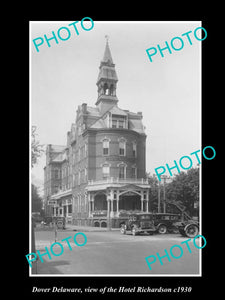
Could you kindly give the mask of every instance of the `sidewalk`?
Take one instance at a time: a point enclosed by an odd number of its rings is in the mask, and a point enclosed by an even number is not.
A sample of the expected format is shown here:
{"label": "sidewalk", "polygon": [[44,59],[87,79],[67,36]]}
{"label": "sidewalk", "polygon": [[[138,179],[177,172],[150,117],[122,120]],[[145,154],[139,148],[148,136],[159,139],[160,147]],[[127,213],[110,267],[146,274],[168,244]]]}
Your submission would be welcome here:
{"label": "sidewalk", "polygon": [[[97,227],[85,226],[81,226],[70,224],[66,224],[66,226],[65,230],[71,231],[86,232],[106,232],[110,230],[106,227]],[[121,229],[119,228],[111,228],[110,232],[111,231],[118,231]]]}

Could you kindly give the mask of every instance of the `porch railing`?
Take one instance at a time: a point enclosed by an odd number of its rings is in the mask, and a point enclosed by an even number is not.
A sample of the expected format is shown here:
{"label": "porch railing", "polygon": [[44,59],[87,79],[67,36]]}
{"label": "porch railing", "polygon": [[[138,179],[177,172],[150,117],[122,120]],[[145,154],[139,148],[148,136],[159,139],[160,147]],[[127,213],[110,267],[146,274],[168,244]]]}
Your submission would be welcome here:
{"label": "porch railing", "polygon": [[148,179],[140,178],[141,179],[128,178],[124,179],[111,177],[103,180],[90,180],[88,181],[88,185],[98,185],[110,183],[130,184],[149,184],[148,181]]}

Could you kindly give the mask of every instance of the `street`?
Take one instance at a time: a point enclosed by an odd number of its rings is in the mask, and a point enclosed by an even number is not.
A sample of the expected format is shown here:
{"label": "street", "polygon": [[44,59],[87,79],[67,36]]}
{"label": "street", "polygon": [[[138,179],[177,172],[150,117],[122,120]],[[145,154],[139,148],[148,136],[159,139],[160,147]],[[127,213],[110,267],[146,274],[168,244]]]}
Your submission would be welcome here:
{"label": "street", "polygon": [[[76,231],[69,229],[58,231],[56,241],[63,245],[64,251],[60,256],[55,256],[51,254],[51,261],[47,254],[42,257],[44,261],[43,264],[39,258],[36,267],[32,267],[32,274],[44,275],[55,274],[85,275],[86,274],[91,276],[103,274],[104,276],[117,275],[132,275],[134,276],[143,274],[145,276],[169,274],[173,275],[178,274],[195,275],[199,275],[199,254],[200,250],[193,245],[193,241],[189,242],[191,254],[185,244],[181,245],[180,243],[188,239],[187,237],[182,237],[179,233],[162,235],[158,234],[151,235],[145,234],[133,236],[129,233],[122,235],[119,230],[107,231],[87,231],[84,230]],[[55,235],[54,230],[40,230],[35,232],[36,248],[42,254],[46,252],[45,247],[50,251],[50,247],[55,241]],[[166,255],[164,248],[169,252],[170,248],[175,245],[180,245],[183,250],[183,256],[176,259],[170,256],[172,261],[169,261],[167,257],[162,258],[163,266],[160,263],[158,258],[155,263],[151,265],[152,270],[150,270],[146,261],[145,256],[156,255],[157,251],[161,257]],[[74,244],[73,237],[78,232],[83,232],[87,238],[87,243],[80,247]],[[69,237],[71,235],[70,244],[73,250],[70,250],[66,242],[61,240]],[[180,253],[178,248],[173,248],[173,255],[179,257]],[[54,253],[60,253],[60,247],[55,244],[54,249]],[[82,244],[84,240],[82,236],[78,236],[77,242]],[[199,245],[199,239],[196,239],[196,244]]]}

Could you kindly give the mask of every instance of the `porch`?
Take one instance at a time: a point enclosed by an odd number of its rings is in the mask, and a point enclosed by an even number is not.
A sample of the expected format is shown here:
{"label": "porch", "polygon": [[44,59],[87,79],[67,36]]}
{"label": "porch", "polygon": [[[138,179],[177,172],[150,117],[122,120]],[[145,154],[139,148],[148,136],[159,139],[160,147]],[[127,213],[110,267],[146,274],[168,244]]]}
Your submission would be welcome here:
{"label": "porch", "polygon": [[149,205],[149,189],[150,187],[147,181],[143,179],[129,180],[130,179],[123,180],[111,178],[107,180],[97,181],[90,181],[87,187],[88,207],[88,215],[89,219],[103,220],[114,219],[121,219],[125,217],[130,213],[137,212],[148,212],[150,208]]}

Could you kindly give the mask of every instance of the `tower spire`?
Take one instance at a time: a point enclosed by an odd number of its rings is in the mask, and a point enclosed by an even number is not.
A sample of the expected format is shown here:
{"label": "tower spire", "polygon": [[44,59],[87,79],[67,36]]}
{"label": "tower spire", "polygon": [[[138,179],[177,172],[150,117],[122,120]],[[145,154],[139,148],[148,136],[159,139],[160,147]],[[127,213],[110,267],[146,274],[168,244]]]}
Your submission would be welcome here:
{"label": "tower spire", "polygon": [[106,40],[106,44],[104,53],[103,58],[100,64],[99,71],[98,80],[97,78],[98,94],[98,98],[96,104],[96,105],[101,104],[104,102],[105,104],[107,103],[111,105],[115,105],[118,101],[117,97],[116,96],[116,85],[118,80],[115,68],[115,63],[114,65],[108,41],[110,36],[106,35],[105,36]]}
{"label": "tower spire", "polygon": [[113,64],[113,62],[111,52],[109,46],[108,39],[109,41],[109,36],[107,35],[105,35],[106,41],[106,45],[104,54],[102,62],[108,63],[106,62]]}

